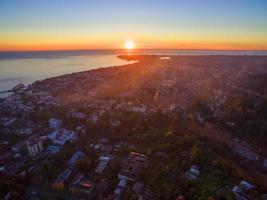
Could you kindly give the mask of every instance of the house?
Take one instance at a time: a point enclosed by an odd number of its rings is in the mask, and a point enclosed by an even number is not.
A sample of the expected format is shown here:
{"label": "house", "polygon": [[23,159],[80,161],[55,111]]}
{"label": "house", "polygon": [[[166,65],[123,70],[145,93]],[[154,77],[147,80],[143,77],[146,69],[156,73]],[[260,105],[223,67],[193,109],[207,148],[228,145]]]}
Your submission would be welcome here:
{"label": "house", "polygon": [[80,173],[78,174],[73,178],[71,183],[70,184],[69,188],[72,192],[72,188],[74,188],[75,190],[75,188],[81,181],[84,177],[84,175]]}
{"label": "house", "polygon": [[125,189],[127,184],[127,180],[124,179],[120,179],[120,181],[118,185],[118,187],[124,190]]}
{"label": "house", "polygon": [[78,150],[75,154],[74,153],[70,159],[69,158],[68,164],[70,167],[74,166],[76,162],[77,161],[84,157],[85,155],[83,152],[79,151]]}
{"label": "house", "polygon": [[248,197],[250,192],[254,189],[256,189],[254,188],[256,187],[247,181],[244,180],[240,181],[240,182],[238,186],[234,186],[232,190],[232,191],[235,195],[237,200],[247,200],[251,198],[249,197]]}
{"label": "house", "polygon": [[53,118],[49,120],[48,119],[49,127],[55,130],[60,128],[62,125],[62,120],[54,118]]}
{"label": "house", "polygon": [[232,190],[232,192],[239,194],[243,193],[242,192],[242,189],[240,187],[236,186],[234,186]]}
{"label": "house", "polygon": [[91,192],[94,188],[95,184],[93,182],[85,180],[86,181],[81,181],[78,186],[78,189],[80,193],[84,193],[88,194],[91,193]]}
{"label": "house", "polygon": [[120,200],[121,199],[122,191],[120,188],[116,188],[114,194],[114,200]]}
{"label": "house", "polygon": [[185,173],[185,177],[192,180],[196,180],[198,177],[200,173],[199,168],[200,170],[200,167],[195,165],[192,165],[190,169],[190,170]]}
{"label": "house", "polygon": [[99,159],[100,162],[98,164],[95,170],[95,172],[100,174],[103,173],[103,172],[111,158],[106,156],[100,156]]}
{"label": "house", "polygon": [[112,120],[110,123],[110,125],[116,127],[120,125],[122,123],[118,120]]}
{"label": "house", "polygon": [[48,153],[53,154],[58,153],[60,150],[60,146],[54,145],[49,145],[47,148]]}
{"label": "house", "polygon": [[122,168],[119,174],[119,179],[124,179],[130,181],[134,181],[138,179],[141,172],[146,165],[147,163],[147,158],[144,154],[133,152],[131,152],[129,156],[128,156],[126,160],[124,160]]}
{"label": "house", "polygon": [[244,180],[242,180],[239,185],[243,190],[248,191],[252,190],[256,187],[255,186],[248,182]]}
{"label": "house", "polygon": [[235,195],[237,200],[248,200],[245,196],[245,194],[240,187],[236,186],[234,186],[232,190],[232,191]]}
{"label": "house", "polygon": [[83,113],[79,112],[72,112],[71,115],[71,117],[79,119],[82,119],[86,118],[87,115]]}
{"label": "house", "polygon": [[120,200],[121,198],[122,193],[125,189],[127,185],[127,180],[125,179],[120,179],[120,180],[117,187],[116,188],[114,192],[114,199],[116,200]]}
{"label": "house", "polygon": [[68,141],[72,141],[76,139],[76,135],[75,132],[67,129],[58,129],[54,130],[49,136],[48,134],[48,139],[52,140],[53,142],[54,143],[59,145],[63,145]]}
{"label": "house", "polygon": [[236,153],[237,153],[244,158],[251,161],[257,161],[259,159],[259,155],[247,148],[243,146],[239,145],[238,144],[235,148]]}

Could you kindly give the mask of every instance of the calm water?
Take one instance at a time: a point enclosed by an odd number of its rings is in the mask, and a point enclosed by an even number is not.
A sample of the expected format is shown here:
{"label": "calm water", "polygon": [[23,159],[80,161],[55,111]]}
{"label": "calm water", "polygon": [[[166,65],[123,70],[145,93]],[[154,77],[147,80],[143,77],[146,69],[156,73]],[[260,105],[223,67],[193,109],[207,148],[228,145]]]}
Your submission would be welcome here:
{"label": "calm water", "polygon": [[76,52],[63,51],[59,52],[24,52],[8,53],[0,52],[0,91],[4,91],[13,88],[17,84],[21,82],[28,84],[32,82],[37,80],[41,80],[46,78],[65,74],[75,72],[83,71],[102,67],[122,65],[130,62],[117,58],[115,53],[109,52]]}
{"label": "calm water", "polygon": [[[129,63],[129,62],[119,59],[116,56],[120,54],[130,53],[124,50],[88,50],[86,51],[57,51],[23,52],[0,52],[0,91],[9,90],[17,84],[21,82],[28,84],[34,81],[69,73],[76,72],[104,67],[121,65]],[[131,54],[168,55],[267,55],[267,51],[206,51],[184,50],[133,50]],[[4,94],[0,95],[4,97]]]}

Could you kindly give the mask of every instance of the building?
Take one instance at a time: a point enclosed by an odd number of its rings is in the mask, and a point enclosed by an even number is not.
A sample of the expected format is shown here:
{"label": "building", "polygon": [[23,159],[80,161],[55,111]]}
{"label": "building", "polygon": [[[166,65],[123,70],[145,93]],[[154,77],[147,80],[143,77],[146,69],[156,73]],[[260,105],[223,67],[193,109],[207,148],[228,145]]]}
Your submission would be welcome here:
{"label": "building", "polygon": [[239,185],[242,189],[246,191],[246,192],[249,191],[253,190],[255,187],[255,186],[248,182],[244,180],[242,180]]}
{"label": "building", "polygon": [[60,174],[59,175],[53,185],[53,189],[60,190],[62,190],[64,188],[65,184],[65,183],[69,178],[72,173],[72,170],[68,168],[69,169],[67,169]]}
{"label": "building", "polygon": [[53,154],[58,153],[60,150],[60,146],[54,145],[49,145],[47,148],[48,153]]}
{"label": "building", "polygon": [[84,180],[84,175],[82,174],[77,174],[73,179],[70,184],[69,187],[69,188],[72,193],[79,194],[83,193],[88,194],[92,191],[94,187],[94,183],[90,182],[91,181]]}
{"label": "building", "polygon": [[91,193],[95,186],[95,184],[93,182],[85,180],[82,180],[75,188],[78,193],[83,194],[87,194],[87,195]]}
{"label": "building", "polygon": [[53,118],[49,120],[48,119],[49,127],[55,130],[61,128],[62,124],[62,120],[54,118]]}
{"label": "building", "polygon": [[85,119],[87,115],[83,113],[79,112],[72,112],[71,115],[71,117],[79,119]]}
{"label": "building", "polygon": [[67,141],[72,141],[76,139],[76,135],[75,132],[67,129],[57,129],[55,130],[49,135],[48,136],[49,139],[53,141],[53,143],[60,145],[64,145]]}
{"label": "building", "polygon": [[26,146],[28,150],[29,154],[31,157],[35,157],[37,155],[41,152],[43,151],[43,144],[42,140],[38,139],[30,139],[32,140],[28,140],[26,143]]}
{"label": "building", "polygon": [[193,180],[196,180],[200,174],[200,170],[199,172],[200,167],[195,165],[192,165],[190,169],[190,170],[185,173],[186,178]]}
{"label": "building", "polygon": [[72,155],[72,156],[68,161],[68,165],[71,167],[75,165],[76,161],[77,161],[84,157],[86,155],[81,151],[77,151],[76,153]]}
{"label": "building", "polygon": [[124,179],[130,181],[136,181],[139,177],[139,175],[143,169],[147,164],[147,158],[144,154],[133,152],[130,153],[130,154],[124,162],[121,170],[119,174],[119,179]]}
{"label": "building", "polygon": [[101,156],[99,157],[99,161],[100,161],[95,170],[95,172],[100,174],[103,173],[103,172],[111,158],[106,156]]}
{"label": "building", "polygon": [[111,126],[117,127],[122,123],[118,120],[112,120],[110,123]]}
{"label": "building", "polygon": [[256,187],[247,181],[243,180],[239,183],[238,187],[237,185],[233,187],[232,191],[235,195],[237,197],[235,198],[239,200],[243,200],[254,199],[249,197],[251,193],[255,188]]}
{"label": "building", "polygon": [[251,161],[255,161],[259,160],[259,155],[249,149],[244,146],[240,145],[236,145],[235,148],[236,153],[237,153],[242,157],[246,159]]}
{"label": "building", "polygon": [[248,200],[246,197],[245,193],[244,193],[240,187],[236,186],[234,186],[232,190],[233,194],[234,193],[236,197],[236,199],[241,200]]}
{"label": "building", "polygon": [[120,200],[121,198],[122,193],[125,189],[127,185],[127,180],[125,179],[120,179],[120,180],[117,187],[116,188],[114,192],[114,199],[116,200]]}

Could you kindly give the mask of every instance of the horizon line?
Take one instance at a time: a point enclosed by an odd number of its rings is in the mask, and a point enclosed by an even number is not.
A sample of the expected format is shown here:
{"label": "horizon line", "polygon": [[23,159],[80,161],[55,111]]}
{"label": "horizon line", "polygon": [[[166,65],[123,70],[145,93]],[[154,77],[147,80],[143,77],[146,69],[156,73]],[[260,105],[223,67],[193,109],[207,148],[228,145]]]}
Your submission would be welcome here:
{"label": "horizon line", "polygon": [[93,49],[44,49],[30,50],[24,49],[26,50],[0,50],[0,53],[6,53],[26,52],[44,52],[63,51],[96,51],[113,50],[121,50],[130,52],[134,52],[136,50],[168,50],[187,51],[267,51],[267,49],[188,49],[170,48],[141,48],[129,50],[122,48],[97,48]]}

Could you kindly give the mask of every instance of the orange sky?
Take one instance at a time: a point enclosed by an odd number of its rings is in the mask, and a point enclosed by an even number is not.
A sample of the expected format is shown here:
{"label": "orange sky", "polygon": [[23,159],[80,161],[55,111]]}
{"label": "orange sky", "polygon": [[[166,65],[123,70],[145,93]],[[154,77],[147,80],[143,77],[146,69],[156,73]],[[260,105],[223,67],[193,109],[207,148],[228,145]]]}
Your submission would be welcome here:
{"label": "orange sky", "polygon": [[0,0],[0,50],[55,50],[78,49],[115,49],[124,48],[124,42],[129,39],[135,40],[136,48],[154,49],[152,48],[173,49],[193,49],[238,50],[267,50],[267,1],[263,0],[241,0],[229,1],[227,4],[223,1],[206,0],[204,4],[198,0],[187,1],[169,0],[124,1],[116,0],[109,0],[104,2],[95,0],[85,1],[81,0],[69,1],[61,1],[47,0],[43,1],[29,0]]}
{"label": "orange sky", "polygon": [[165,34],[159,35],[153,35],[149,36],[147,33],[143,34],[137,33],[135,34],[131,33],[132,37],[127,37],[127,33],[119,35],[119,34],[110,33],[108,36],[102,35],[97,36],[95,35],[85,35],[81,34],[77,36],[68,35],[62,36],[57,34],[53,35],[43,35],[39,34],[35,35],[11,34],[0,37],[0,50],[16,51],[17,50],[57,50],[80,49],[117,49],[124,48],[124,42],[131,38],[136,44],[136,48],[145,49],[187,49],[232,50],[267,50],[267,40],[263,37],[254,38],[253,36],[247,37],[237,35],[233,37],[217,36],[216,35],[212,37],[208,35],[206,37],[201,34],[197,37],[189,33],[186,33],[174,35]]}

